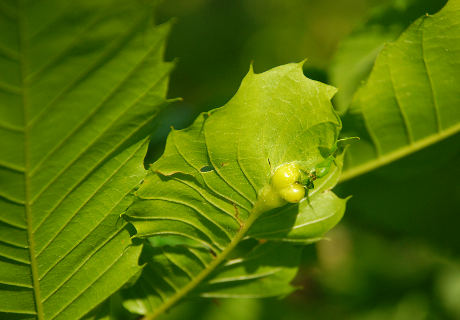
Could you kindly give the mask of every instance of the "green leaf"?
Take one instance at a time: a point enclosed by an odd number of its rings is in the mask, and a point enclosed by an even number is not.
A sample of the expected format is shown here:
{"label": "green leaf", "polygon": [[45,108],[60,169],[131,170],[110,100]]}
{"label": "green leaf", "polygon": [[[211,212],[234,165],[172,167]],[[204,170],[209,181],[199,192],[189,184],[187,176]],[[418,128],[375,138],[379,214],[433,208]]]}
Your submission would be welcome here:
{"label": "green leaf", "polygon": [[310,202],[306,201],[301,202],[298,206],[287,206],[280,210],[274,210],[261,217],[253,227],[249,230],[249,236],[259,239],[286,241],[296,243],[310,243],[319,240],[317,237],[324,234],[339,222],[345,211],[345,206],[346,202],[339,198],[332,191],[325,191],[313,197]]}
{"label": "green leaf", "polygon": [[84,320],[114,320],[118,319],[127,320],[135,320],[139,316],[128,312],[123,306],[123,301],[119,291],[114,294],[108,299],[82,318]]}
{"label": "green leaf", "polygon": [[[354,225],[364,225],[386,235],[400,240],[408,238],[434,246],[440,251],[448,252],[454,254],[458,252],[460,247],[456,237],[456,227],[459,219],[453,209],[459,206],[458,174],[459,150],[460,135],[458,133],[445,139],[433,140],[433,143],[418,151],[408,147],[404,147],[398,150],[409,152],[399,159],[390,159],[391,163],[383,166],[376,165],[371,172],[356,179],[347,180],[336,191],[345,194],[353,194],[353,199],[346,208],[355,214],[349,216],[349,221]],[[406,8],[390,11],[383,16],[390,19],[390,25],[395,23],[400,24],[406,17],[413,16],[416,12],[420,15],[426,12],[435,12],[445,1],[437,1],[425,0],[411,4]],[[347,122],[353,118],[345,115],[344,122],[345,131],[352,132],[355,128],[361,137],[367,137],[361,121]],[[353,146],[351,154],[355,159],[360,156],[359,150],[361,142]],[[381,26],[376,30],[386,30],[387,22],[378,20],[373,22]],[[363,146],[362,155],[369,155],[373,150],[367,152]],[[413,90],[407,90],[407,94],[416,95]],[[364,34],[367,30],[360,30],[359,34]],[[369,137],[363,141],[368,144]],[[392,199],[389,201],[381,201],[381,199]],[[343,177],[347,179],[347,171]],[[352,129],[352,124],[358,125]],[[381,107],[374,104],[376,109]],[[419,108],[415,104],[412,108]],[[412,3],[408,0],[404,3]],[[421,120],[420,126],[424,124]]]}
{"label": "green leaf", "polygon": [[334,58],[330,73],[331,83],[340,89],[334,99],[334,104],[338,111],[342,113],[346,112],[352,100],[354,94],[361,84],[367,77],[372,69],[375,60],[382,48],[385,42],[395,39],[399,35],[402,30],[396,27],[387,29],[377,26],[371,25],[357,31],[340,43],[340,46]]}
{"label": "green leaf", "polygon": [[460,188],[458,188],[458,180],[460,176],[460,134],[457,134],[377,169],[355,179],[349,180],[339,185],[336,190],[339,194],[353,194],[353,199],[347,205],[347,210],[354,213],[348,216],[348,223],[357,226],[365,227],[388,237],[401,241],[407,240],[424,244],[436,248],[437,252],[454,256],[460,254],[460,244],[457,233],[457,227],[460,223],[460,217],[456,209],[460,207]]}
{"label": "green leaf", "polygon": [[[240,243],[241,247],[250,247],[233,259],[229,259],[211,274],[209,278],[201,283],[188,294],[190,298],[198,297],[211,298],[259,298],[290,294],[295,288],[289,284],[297,272],[302,247],[294,246],[281,242],[277,243],[267,242],[263,244],[245,240],[250,243]],[[186,286],[208,268],[215,258],[210,251],[203,248],[189,248],[182,246],[167,246],[156,248],[151,248],[146,252],[150,257],[149,262],[136,285],[122,291],[124,299],[123,305],[133,313],[142,314],[158,314],[158,310],[173,297],[175,292]],[[243,251],[238,246],[237,250]]]}
{"label": "green leaf", "polygon": [[163,48],[169,26],[154,27],[151,19],[153,8],[133,1],[78,1],[69,3],[55,1],[3,1],[0,7],[0,23],[4,32],[0,33],[0,148],[2,152],[0,156],[0,318],[17,319],[78,319],[107,298],[141,269],[138,263],[141,247],[131,245],[130,236],[119,216],[131,203],[130,193],[145,177],[143,158],[147,147],[145,138],[152,120],[166,103],[164,99],[170,65],[162,62]]}
{"label": "green leaf", "polygon": [[414,21],[423,14],[436,12],[445,4],[446,0],[393,0],[374,9],[371,13],[367,21],[357,28],[347,37],[341,42],[333,60],[329,73],[332,85],[337,86],[339,90],[333,101],[335,106],[339,112],[344,113],[348,108],[356,91],[367,78],[371,71],[376,58],[386,42],[393,41]]}
{"label": "green leaf", "polygon": [[[345,201],[336,197],[330,190],[337,182],[342,167],[343,149],[336,146],[341,123],[330,102],[336,89],[304,77],[301,63],[281,66],[260,74],[255,74],[251,68],[236,94],[225,106],[200,115],[190,128],[170,133],[163,156],[150,167],[151,171],[136,194],[137,198],[127,212],[126,217],[136,228],[138,237],[145,238],[154,237],[154,252],[145,259],[150,261],[135,289],[130,291],[127,307],[137,313],[154,312],[150,318],[154,318],[186,295],[197,293],[201,296],[210,297],[279,296],[291,292],[292,288],[289,284],[295,274],[300,247],[293,244],[307,244],[319,239],[341,219],[345,208]],[[280,166],[292,164],[307,175],[326,160],[329,165],[327,174],[313,181],[315,188],[308,188],[308,196],[298,204],[285,204],[272,184],[271,177]]]}
{"label": "green leaf", "polygon": [[388,163],[455,134],[460,130],[460,96],[457,89],[460,78],[460,62],[458,34],[460,34],[460,0],[451,0],[440,12],[432,16],[427,15],[417,20],[402,34],[398,40],[385,46],[379,55],[367,83],[356,93],[351,107],[344,121],[344,134],[360,136],[361,141],[350,148],[346,158],[346,170],[342,176],[342,180],[346,180]]}

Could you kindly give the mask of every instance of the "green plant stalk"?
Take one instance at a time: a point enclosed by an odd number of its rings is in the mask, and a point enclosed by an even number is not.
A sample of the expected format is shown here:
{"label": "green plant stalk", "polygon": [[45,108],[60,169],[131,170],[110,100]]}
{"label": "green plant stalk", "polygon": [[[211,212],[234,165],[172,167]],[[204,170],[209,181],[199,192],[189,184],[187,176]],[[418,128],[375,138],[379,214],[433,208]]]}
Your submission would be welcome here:
{"label": "green plant stalk", "polygon": [[378,168],[416,152],[433,144],[456,134],[460,131],[460,124],[457,124],[437,134],[428,136],[428,137],[421,139],[409,145],[383,155],[376,158],[368,162],[356,166],[344,171],[342,174],[339,182],[341,183]]}
{"label": "green plant stalk", "polygon": [[259,199],[254,206],[248,219],[244,222],[243,222],[239,231],[229,244],[208,266],[208,267],[201,272],[191,281],[151,314],[145,315],[141,320],[153,320],[166,311],[192,290],[223,262],[226,258],[244,237],[251,226],[257,219],[262,214],[266,211],[266,207],[264,207]]}

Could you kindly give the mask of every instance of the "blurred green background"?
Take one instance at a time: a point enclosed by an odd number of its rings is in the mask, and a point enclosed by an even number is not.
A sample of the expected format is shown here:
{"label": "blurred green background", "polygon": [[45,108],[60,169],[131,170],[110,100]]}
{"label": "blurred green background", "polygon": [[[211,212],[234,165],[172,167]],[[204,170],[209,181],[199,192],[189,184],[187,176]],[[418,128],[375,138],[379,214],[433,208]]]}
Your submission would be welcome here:
{"label": "blurred green background", "polygon": [[[285,299],[196,301],[183,302],[161,319],[243,319],[396,319],[460,319],[460,235],[458,231],[460,224],[460,136],[457,135],[390,165],[338,186],[339,195],[353,195],[344,220],[328,235],[331,241],[324,241],[305,249],[300,273],[294,283],[302,288]],[[308,77],[337,85],[341,91],[334,102],[341,110],[349,102],[352,93],[370,70],[373,59],[382,43],[396,38],[410,23],[423,14],[436,12],[446,2],[442,0],[166,0],[161,2],[157,14],[158,23],[175,19],[166,54],[166,60],[177,59],[177,66],[170,79],[169,97],[183,97],[183,102],[176,103],[162,115],[161,124],[153,135],[148,161],[152,161],[162,153],[165,138],[171,125],[178,129],[188,126],[198,113],[222,105],[233,96],[253,60],[256,73],[278,65],[308,59],[304,71]],[[361,61],[362,52],[371,51],[369,62],[355,71],[344,62]]]}

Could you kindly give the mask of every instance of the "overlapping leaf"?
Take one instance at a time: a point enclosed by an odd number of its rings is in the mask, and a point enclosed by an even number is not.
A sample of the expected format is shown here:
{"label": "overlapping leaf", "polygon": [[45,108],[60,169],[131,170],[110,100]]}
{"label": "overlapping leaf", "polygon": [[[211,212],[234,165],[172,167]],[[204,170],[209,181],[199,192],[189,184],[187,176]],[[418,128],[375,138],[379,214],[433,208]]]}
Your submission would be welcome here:
{"label": "overlapping leaf", "polygon": [[376,58],[386,42],[393,41],[414,21],[422,15],[436,12],[445,4],[445,0],[399,0],[386,2],[372,11],[368,20],[361,26],[360,26],[341,42],[329,71],[332,84],[340,89],[334,99],[334,105],[339,112],[344,113],[348,108],[356,91],[367,78],[371,71]]}
{"label": "overlapping leaf", "polygon": [[131,246],[130,236],[119,216],[132,201],[128,196],[144,177],[143,158],[146,150],[145,129],[165,103],[164,97],[170,65],[161,62],[167,26],[153,27],[151,18],[152,8],[134,1],[81,1],[71,2],[49,0],[45,1],[2,1],[0,8],[0,23],[4,32],[0,33],[0,198],[0,319],[78,319],[120,288],[129,278],[140,270],[138,263],[140,246]]}
{"label": "overlapping leaf", "polygon": [[[278,166],[294,162],[307,173],[327,157],[336,145],[341,124],[330,102],[336,89],[304,77],[301,64],[288,64],[257,75],[250,70],[236,94],[225,106],[199,116],[192,126],[180,131],[173,130],[168,138],[164,155],[151,166],[151,172],[136,193],[137,198],[125,215],[136,228],[138,237],[167,239],[163,243],[181,243],[181,246],[156,248],[148,259],[149,263],[137,285],[138,290],[130,290],[128,307],[135,312],[153,312],[154,318],[187,294],[214,297],[272,296],[286,294],[292,290],[288,283],[294,275],[299,249],[291,242],[303,244],[317,240],[340,220],[345,208],[345,201],[336,197],[330,190],[336,184],[341,168],[342,157],[337,157],[327,175],[315,181],[315,187],[303,202],[269,210],[260,205],[260,191],[270,183],[271,176]],[[254,243],[249,251],[245,250],[247,243]],[[260,245],[255,239],[262,240]]]}
{"label": "overlapping leaf", "polygon": [[460,129],[460,95],[458,89],[460,78],[460,43],[459,39],[460,29],[458,22],[460,18],[460,0],[452,0],[436,15],[427,15],[417,20],[402,34],[398,40],[385,46],[379,55],[367,83],[356,93],[350,110],[344,121],[344,133],[358,136],[362,139],[360,143],[353,146],[347,154],[346,163],[347,169],[342,177],[345,180],[378,167],[457,133]]}
{"label": "overlapping leaf", "polygon": [[[212,273],[209,280],[202,283],[189,293],[189,297],[224,298],[259,298],[290,294],[294,289],[289,283],[296,273],[299,262],[301,248],[286,244],[269,242],[262,244],[246,241],[251,243],[242,243],[240,247],[250,247],[243,250],[239,248],[238,258],[227,260],[219,269]],[[124,306],[131,311],[138,314],[154,314],[178,292],[185,287],[205,270],[215,258],[207,249],[181,246],[167,246],[154,249],[147,252],[151,257],[147,266],[134,286],[122,291],[124,299]]]}

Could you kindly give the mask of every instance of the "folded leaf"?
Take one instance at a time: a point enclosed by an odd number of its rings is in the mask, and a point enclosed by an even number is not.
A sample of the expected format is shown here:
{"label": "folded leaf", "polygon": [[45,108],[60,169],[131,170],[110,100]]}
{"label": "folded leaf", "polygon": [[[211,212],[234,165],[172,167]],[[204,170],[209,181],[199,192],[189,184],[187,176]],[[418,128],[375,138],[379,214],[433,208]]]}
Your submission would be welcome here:
{"label": "folded leaf", "polygon": [[345,211],[345,206],[346,202],[339,198],[332,192],[328,191],[324,191],[311,199],[311,201],[303,201],[297,206],[292,205],[265,214],[261,217],[258,220],[249,231],[249,236],[255,238],[269,240],[278,240],[308,244],[319,240],[319,237],[336,225],[342,217]]}
{"label": "folded leaf", "polygon": [[[130,290],[128,307],[134,312],[153,312],[153,319],[184,296],[193,292],[209,297],[254,296],[273,296],[286,294],[293,289],[289,284],[295,273],[298,250],[291,242],[306,244],[319,239],[339,221],[344,211],[345,201],[334,196],[330,190],[336,183],[342,167],[343,149],[338,147],[337,138],[342,125],[330,102],[336,89],[304,77],[301,63],[281,66],[260,74],[255,74],[251,69],[236,94],[225,106],[200,115],[190,128],[178,131],[173,130],[168,138],[164,155],[150,167],[151,171],[136,193],[137,198],[127,212],[126,217],[137,230],[136,236],[144,238],[157,237],[153,257],[146,258],[149,263],[137,285],[144,288],[144,294],[134,294],[140,290]],[[306,189],[307,195],[299,204],[292,204],[285,213],[286,203],[272,180],[274,173],[289,163],[297,172],[296,185]],[[255,250],[257,259],[240,248],[245,241],[258,243],[256,239],[266,244]],[[246,259],[252,262],[227,268],[233,259]],[[172,257],[171,246],[166,246],[158,252],[160,243],[172,245],[178,251]],[[268,239],[287,243],[264,242]],[[272,259],[278,255],[287,255],[282,258]],[[274,251],[269,254],[264,251],[269,249]],[[315,170],[321,167],[321,175]]]}
{"label": "folded leaf", "polygon": [[[230,259],[212,274],[209,279],[204,281],[189,294],[190,297],[223,298],[260,298],[273,296],[286,295],[296,289],[288,283],[295,276],[300,259],[301,247],[297,247],[283,243],[274,243],[268,242],[263,244],[251,243],[251,249],[235,259]],[[210,252],[199,248],[187,248],[183,246],[168,246],[149,250],[148,255],[151,257],[139,280],[134,286],[122,291],[125,307],[133,313],[142,314],[152,314],[163,304],[170,299],[208,267],[214,257]]]}

